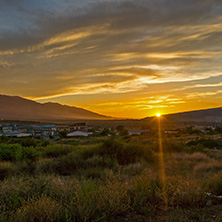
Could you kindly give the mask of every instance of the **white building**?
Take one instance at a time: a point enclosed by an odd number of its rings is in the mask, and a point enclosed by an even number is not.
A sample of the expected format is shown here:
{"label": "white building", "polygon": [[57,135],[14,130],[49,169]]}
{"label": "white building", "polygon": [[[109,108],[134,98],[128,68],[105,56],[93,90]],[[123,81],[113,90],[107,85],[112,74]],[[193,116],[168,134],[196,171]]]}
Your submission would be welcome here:
{"label": "white building", "polygon": [[131,136],[132,135],[145,135],[149,134],[149,130],[128,130],[128,134]]}
{"label": "white building", "polygon": [[88,137],[88,132],[76,131],[72,132],[71,132],[67,134],[67,137]]}

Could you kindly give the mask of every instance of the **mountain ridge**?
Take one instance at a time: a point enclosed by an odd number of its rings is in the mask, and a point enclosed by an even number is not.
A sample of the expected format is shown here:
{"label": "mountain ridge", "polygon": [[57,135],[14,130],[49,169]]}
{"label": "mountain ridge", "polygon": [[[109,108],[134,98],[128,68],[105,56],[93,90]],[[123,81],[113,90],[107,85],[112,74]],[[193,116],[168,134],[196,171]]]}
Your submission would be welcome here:
{"label": "mountain ridge", "polygon": [[36,120],[43,119],[41,120],[52,119],[110,119],[111,117],[99,114],[85,109],[73,106],[64,105],[57,103],[47,102],[49,103],[39,103],[35,101],[20,97],[21,96],[15,96],[1,95],[0,93],[0,119],[4,119],[29,120]]}
{"label": "mountain ridge", "polygon": [[[18,96],[0,95],[0,119],[9,120],[78,120],[82,119],[87,120],[104,120],[121,119],[103,115],[98,113],[81,108],[73,106],[63,105],[59,103],[53,102],[41,103]],[[163,115],[164,119],[174,122],[186,122],[190,121],[195,122],[201,121],[212,122],[217,122],[222,121],[222,107],[218,107],[216,108],[188,111]],[[152,117],[147,117],[137,120],[146,120],[154,118]],[[127,118],[121,118],[127,120],[125,119],[131,120]]]}
{"label": "mountain ridge", "polygon": [[[204,122],[202,121],[211,122],[217,122],[222,121],[222,107],[215,107],[217,108],[212,108],[206,109],[196,110],[181,112],[169,114],[166,114],[162,115],[164,118],[170,121],[175,122],[186,122],[190,121],[197,122],[199,121]],[[146,117],[142,119],[145,120],[150,118],[152,117]]]}

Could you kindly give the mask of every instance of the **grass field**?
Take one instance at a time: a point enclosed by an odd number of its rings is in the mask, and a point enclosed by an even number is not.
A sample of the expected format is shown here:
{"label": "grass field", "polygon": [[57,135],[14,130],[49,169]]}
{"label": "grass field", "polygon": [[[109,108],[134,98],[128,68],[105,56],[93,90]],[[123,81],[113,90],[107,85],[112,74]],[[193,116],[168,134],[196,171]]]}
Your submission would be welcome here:
{"label": "grass field", "polygon": [[[210,145],[216,141],[205,141],[195,139],[191,142],[183,142],[179,140],[163,138],[163,153],[159,153],[159,147],[158,138],[140,137],[110,138],[80,145],[60,145],[28,141],[1,141],[0,148],[0,221],[103,221],[162,221],[175,222],[182,221],[186,222],[199,221],[222,221],[222,201],[219,197],[222,193],[222,150],[220,146],[216,149]],[[162,155],[164,162],[160,162]]]}

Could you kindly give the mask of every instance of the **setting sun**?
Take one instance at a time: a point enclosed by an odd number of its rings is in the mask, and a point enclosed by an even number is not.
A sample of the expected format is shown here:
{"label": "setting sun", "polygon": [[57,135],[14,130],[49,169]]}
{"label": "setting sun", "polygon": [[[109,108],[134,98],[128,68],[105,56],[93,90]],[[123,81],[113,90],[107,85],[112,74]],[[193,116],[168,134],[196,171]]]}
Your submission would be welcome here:
{"label": "setting sun", "polygon": [[162,115],[159,113],[157,113],[156,116],[159,117]]}

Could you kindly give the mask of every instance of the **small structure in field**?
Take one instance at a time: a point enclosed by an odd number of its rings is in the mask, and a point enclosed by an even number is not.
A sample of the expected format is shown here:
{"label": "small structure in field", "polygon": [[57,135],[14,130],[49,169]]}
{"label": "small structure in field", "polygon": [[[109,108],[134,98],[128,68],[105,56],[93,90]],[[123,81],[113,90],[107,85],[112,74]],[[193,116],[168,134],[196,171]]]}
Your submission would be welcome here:
{"label": "small structure in field", "polygon": [[2,132],[4,133],[11,132],[15,130],[16,130],[16,126],[12,125],[8,125],[6,126],[2,126]]}
{"label": "small structure in field", "polygon": [[179,134],[179,131],[177,130],[166,130],[165,133],[166,134],[174,135]]}
{"label": "small structure in field", "polygon": [[67,137],[88,137],[89,135],[87,126],[85,122],[81,122],[83,123],[75,123],[71,125],[70,124],[69,130],[69,134],[68,132]]}
{"label": "small structure in field", "polygon": [[19,138],[30,137],[32,137],[32,134],[28,133],[19,133],[16,135],[18,139]]}
{"label": "small structure in field", "polygon": [[75,131],[74,131],[67,134],[67,137],[88,137],[88,132],[78,131],[79,130]]}
{"label": "small structure in field", "polygon": [[81,122],[83,123],[75,123],[71,125],[70,124],[69,131],[70,132],[79,131],[83,132],[87,132],[88,130],[87,126],[85,122]]}
{"label": "small structure in field", "polygon": [[[43,125],[29,125],[24,127],[28,130],[25,132],[32,134],[34,137],[39,138],[48,138],[52,137],[57,136],[58,132],[56,130],[56,125],[52,124],[47,124]],[[24,133],[23,129],[21,132]]]}
{"label": "small structure in field", "polygon": [[150,133],[149,130],[128,130],[128,133],[130,136],[135,135],[148,135]]}

